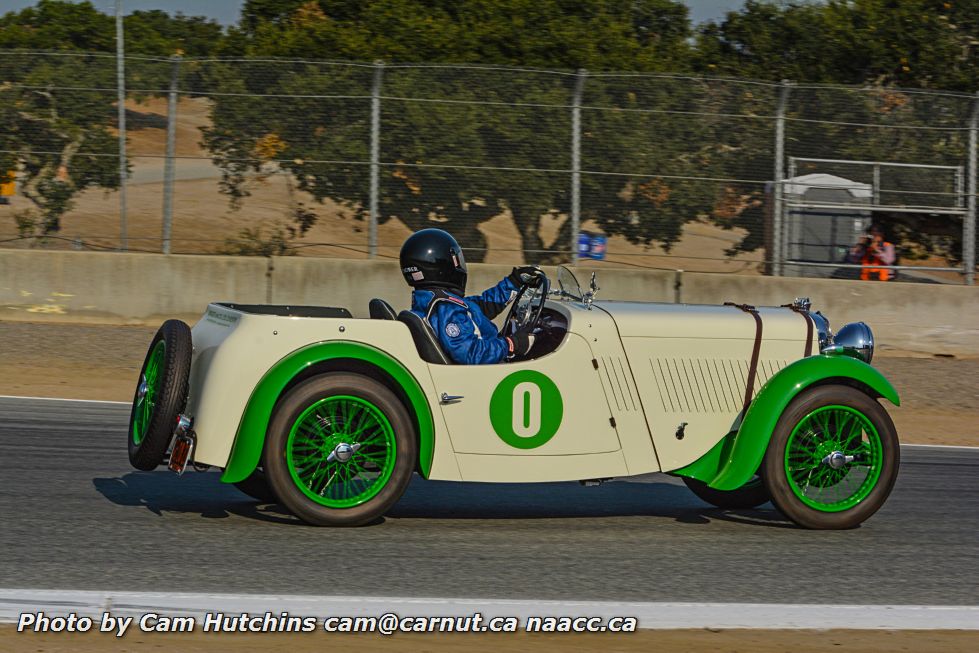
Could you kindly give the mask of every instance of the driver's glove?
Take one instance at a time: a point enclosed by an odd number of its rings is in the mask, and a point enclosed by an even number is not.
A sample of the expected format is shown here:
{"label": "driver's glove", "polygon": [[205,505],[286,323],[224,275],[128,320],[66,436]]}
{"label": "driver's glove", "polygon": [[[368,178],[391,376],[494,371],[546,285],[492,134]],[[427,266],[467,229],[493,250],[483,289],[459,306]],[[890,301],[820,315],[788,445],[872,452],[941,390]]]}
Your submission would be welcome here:
{"label": "driver's glove", "polygon": [[535,288],[540,286],[541,280],[540,269],[535,266],[521,266],[519,267],[514,267],[508,277],[513,284],[517,289],[527,286]]}
{"label": "driver's glove", "polygon": [[507,358],[510,359],[527,355],[532,348],[534,343],[535,337],[531,330],[521,326],[513,335],[506,337],[509,347],[509,353]]}

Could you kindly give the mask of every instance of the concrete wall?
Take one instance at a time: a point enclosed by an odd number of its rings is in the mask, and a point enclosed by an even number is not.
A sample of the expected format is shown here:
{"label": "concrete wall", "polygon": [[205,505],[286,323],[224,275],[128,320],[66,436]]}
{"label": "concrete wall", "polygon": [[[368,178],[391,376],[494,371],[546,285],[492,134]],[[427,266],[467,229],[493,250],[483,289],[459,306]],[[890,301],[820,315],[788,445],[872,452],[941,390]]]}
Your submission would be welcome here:
{"label": "concrete wall", "polygon": [[[289,304],[337,305],[349,308],[355,316],[367,316],[367,303],[373,296],[385,299],[397,310],[408,309],[410,301],[410,290],[402,278],[398,264],[393,261],[348,261],[333,259],[289,257],[273,259],[270,281],[270,303]],[[675,272],[652,271],[611,270],[599,273],[600,297],[649,301],[674,301]],[[510,272],[513,266],[470,264],[469,291],[475,293],[495,284]],[[582,284],[587,284],[590,272],[582,271],[578,273]],[[556,268],[546,267],[547,274],[554,281],[556,274]]]}
{"label": "concrete wall", "polygon": [[136,321],[175,314],[200,314],[210,299],[233,298],[242,302],[266,302],[267,262],[260,258],[208,256],[172,256],[91,252],[50,252],[23,250],[0,250],[0,317],[10,318],[52,315],[81,318],[110,318]]}
{"label": "concrete wall", "polygon": [[871,325],[881,347],[932,353],[964,355],[979,355],[979,288],[973,287],[930,284],[890,283],[804,278],[769,277],[761,278],[727,275],[720,279],[717,274],[685,273],[683,277],[682,300],[691,303],[719,303],[732,300],[754,304],[776,305],[785,303],[798,296],[808,296],[814,307],[828,317],[834,330],[848,322],[864,321]]}
{"label": "concrete wall", "polygon": [[[291,257],[271,259],[240,257],[0,250],[0,319],[135,322],[154,323],[172,315],[194,321],[209,301],[346,306],[357,316],[366,316],[368,300],[373,297],[383,297],[398,309],[408,308],[409,292],[394,261],[355,261]],[[599,298],[715,304],[733,300],[762,306],[784,304],[799,296],[807,296],[837,327],[849,321],[865,320],[874,328],[881,348],[961,355],[979,355],[979,288],[819,279],[786,278],[611,269],[598,271]],[[510,271],[509,266],[470,265],[470,291],[488,287]],[[589,271],[581,270],[578,278],[586,285]],[[547,273],[554,279],[553,267]]]}

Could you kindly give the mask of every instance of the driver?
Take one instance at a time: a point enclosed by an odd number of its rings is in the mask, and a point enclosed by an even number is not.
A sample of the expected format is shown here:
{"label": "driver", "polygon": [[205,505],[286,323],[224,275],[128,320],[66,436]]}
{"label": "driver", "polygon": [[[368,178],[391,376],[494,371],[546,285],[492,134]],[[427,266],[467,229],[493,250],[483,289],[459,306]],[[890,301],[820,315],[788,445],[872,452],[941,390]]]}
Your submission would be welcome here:
{"label": "driver", "polygon": [[480,295],[464,297],[468,273],[461,247],[450,233],[430,227],[414,233],[403,244],[400,254],[400,265],[406,282],[413,287],[411,310],[428,321],[437,335],[444,350],[453,361],[460,364],[477,364],[498,363],[526,355],[533,346],[534,335],[523,327],[507,337],[501,336],[491,319],[498,316],[524,286],[538,287],[541,281],[538,269],[530,266],[514,267],[511,273],[497,284]]}

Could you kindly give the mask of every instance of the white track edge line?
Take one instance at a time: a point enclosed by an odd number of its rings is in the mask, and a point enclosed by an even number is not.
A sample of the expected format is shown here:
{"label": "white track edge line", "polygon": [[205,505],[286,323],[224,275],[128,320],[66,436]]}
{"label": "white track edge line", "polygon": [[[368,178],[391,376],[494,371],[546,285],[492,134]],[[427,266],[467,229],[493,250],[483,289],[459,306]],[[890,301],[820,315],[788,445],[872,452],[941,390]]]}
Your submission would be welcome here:
{"label": "white track edge line", "polygon": [[487,619],[495,616],[540,617],[580,616],[609,618],[613,616],[636,617],[642,629],[727,628],[732,629],[979,630],[979,606],[951,605],[819,605],[728,603],[578,601],[385,597],[359,596],[247,595],[206,593],[0,589],[0,622],[15,622],[21,613],[44,611],[48,617],[65,616],[70,612],[98,618],[107,611],[117,615],[138,616],[151,612],[162,615],[203,617],[207,612],[223,612],[233,617],[243,612],[260,616],[268,611],[276,615],[286,611],[292,616],[376,616],[391,612],[404,616],[468,616],[478,611]]}
{"label": "white track edge line", "polygon": [[[130,405],[131,402],[112,401],[104,400],[72,399],[64,398],[5,395],[0,395],[0,399],[16,399],[29,400],[52,401],[101,404],[114,405]],[[941,449],[964,450],[979,450],[979,446],[952,445],[922,444],[904,443],[900,445],[903,448],[926,448]]]}
{"label": "white track edge line", "polygon": [[130,405],[132,402],[101,400],[79,399],[75,399],[51,397],[22,396],[8,395],[0,395],[0,399],[17,399],[28,400],[51,401],[82,403],[109,404],[112,405]]}

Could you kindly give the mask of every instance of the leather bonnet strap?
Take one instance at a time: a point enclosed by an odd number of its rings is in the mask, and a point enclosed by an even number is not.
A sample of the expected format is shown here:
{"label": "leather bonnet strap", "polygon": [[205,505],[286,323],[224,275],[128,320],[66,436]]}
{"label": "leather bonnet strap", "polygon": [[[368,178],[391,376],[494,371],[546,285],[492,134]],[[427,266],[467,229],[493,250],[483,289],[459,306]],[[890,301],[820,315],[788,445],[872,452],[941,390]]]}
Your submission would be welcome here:
{"label": "leather bonnet strap", "polygon": [[733,306],[753,316],[756,324],[755,338],[751,358],[745,392],[743,410],[746,411],[752,399],[760,352],[763,330],[762,320],[758,312],[755,307],[747,304],[738,304],[731,302],[725,302],[724,306]]}
{"label": "leather bonnet strap", "polygon": [[796,305],[792,304],[785,304],[780,307],[788,308],[799,314],[805,319],[807,327],[806,339],[804,353],[804,357],[809,357],[812,353],[812,341],[814,329],[814,321],[808,311],[803,309]]}

